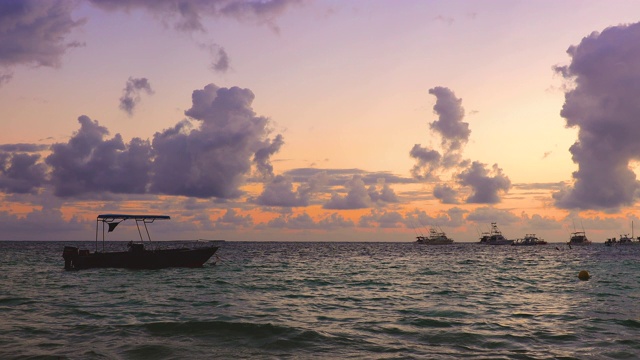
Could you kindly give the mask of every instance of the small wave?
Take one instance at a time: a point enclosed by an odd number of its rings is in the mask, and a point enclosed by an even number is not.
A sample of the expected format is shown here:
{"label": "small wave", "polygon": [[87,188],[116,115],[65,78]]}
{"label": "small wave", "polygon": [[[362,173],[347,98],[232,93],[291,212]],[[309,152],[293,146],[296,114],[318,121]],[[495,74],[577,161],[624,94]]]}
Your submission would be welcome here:
{"label": "small wave", "polygon": [[174,351],[174,347],[158,344],[148,344],[143,345],[138,345],[124,351],[127,358],[140,359],[151,359],[170,358]]}
{"label": "small wave", "polygon": [[616,322],[623,326],[628,328],[639,329],[640,327],[640,320],[629,319],[625,320],[620,320]]}
{"label": "small wave", "polygon": [[452,327],[459,324],[458,322],[446,321],[439,320],[435,319],[413,319],[407,322],[414,326],[421,328],[447,328]]}
{"label": "small wave", "polygon": [[34,304],[36,301],[32,299],[28,298],[20,297],[6,297],[4,298],[0,298],[0,305],[9,306],[14,306],[25,305]]}
{"label": "small wave", "polygon": [[[141,330],[155,337],[165,337],[173,341],[184,339],[192,341],[196,338],[200,338],[199,342],[204,340],[213,347],[219,346],[223,347],[227,344],[241,345],[247,349],[253,348],[271,351],[296,349],[305,352],[312,351],[316,353],[331,352],[334,348],[343,346],[347,343],[353,343],[349,339],[338,335],[336,336],[326,334],[310,329],[303,329],[281,325],[240,322],[216,321],[187,321],[185,322],[159,322],[136,325],[126,325],[127,329],[134,331]],[[159,349],[153,348],[147,349],[137,349],[149,356],[144,358],[154,358],[154,354]]]}
{"label": "small wave", "polygon": [[157,322],[140,325],[131,325],[134,326],[140,326],[153,335],[160,336],[177,336],[181,335],[198,336],[217,335],[242,334],[254,337],[261,337],[286,334],[289,328],[268,324],[241,323],[221,321],[188,321],[186,322]]}

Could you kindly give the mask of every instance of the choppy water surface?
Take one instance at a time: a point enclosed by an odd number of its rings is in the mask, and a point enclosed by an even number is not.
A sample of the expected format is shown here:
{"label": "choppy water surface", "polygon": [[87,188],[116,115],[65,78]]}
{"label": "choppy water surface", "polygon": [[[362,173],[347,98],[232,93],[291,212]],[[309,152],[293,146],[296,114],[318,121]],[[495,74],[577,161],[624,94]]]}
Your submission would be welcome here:
{"label": "choppy water surface", "polygon": [[[114,269],[63,271],[62,242],[0,242],[0,358],[137,359],[236,358],[417,358],[509,358],[518,359],[563,358],[626,359],[640,357],[640,246],[606,248],[601,244],[580,248],[556,244],[534,247],[484,246],[473,244],[428,247],[409,243],[286,243],[229,242],[222,244],[216,266],[209,263],[200,269],[128,270]],[[576,274],[585,268],[593,275],[590,281],[579,281]]]}

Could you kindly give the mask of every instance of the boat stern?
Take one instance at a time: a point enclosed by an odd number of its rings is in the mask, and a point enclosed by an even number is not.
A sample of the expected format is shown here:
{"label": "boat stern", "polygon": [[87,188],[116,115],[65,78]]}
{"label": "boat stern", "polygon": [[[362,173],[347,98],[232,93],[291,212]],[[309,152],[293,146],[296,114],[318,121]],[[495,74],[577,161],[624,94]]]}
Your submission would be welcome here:
{"label": "boat stern", "polygon": [[63,257],[65,261],[65,268],[66,270],[70,270],[74,268],[73,264],[75,259],[78,257],[79,253],[79,247],[65,246],[63,250],[62,258]]}

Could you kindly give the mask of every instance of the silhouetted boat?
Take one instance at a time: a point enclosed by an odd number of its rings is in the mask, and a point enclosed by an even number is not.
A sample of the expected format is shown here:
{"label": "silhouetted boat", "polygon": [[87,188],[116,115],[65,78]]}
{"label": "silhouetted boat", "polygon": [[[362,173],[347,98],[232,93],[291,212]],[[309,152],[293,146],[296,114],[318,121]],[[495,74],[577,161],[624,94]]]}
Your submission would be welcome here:
{"label": "silhouetted boat", "polygon": [[541,245],[545,245],[548,243],[544,240],[539,238],[534,234],[526,234],[524,238],[515,240],[512,245],[515,246],[528,246]]}
{"label": "silhouetted boat", "polygon": [[620,235],[619,239],[614,238],[610,238],[605,241],[605,245],[607,246],[622,245],[631,245],[640,244],[640,239],[635,239],[626,234],[624,235]]}
{"label": "silhouetted boat", "polygon": [[585,245],[591,245],[591,241],[587,239],[586,235],[587,234],[583,231],[579,232],[575,232],[571,233],[570,240],[569,239],[568,245],[576,245],[580,246]]}
{"label": "silhouetted boat", "polygon": [[636,239],[633,235],[633,221],[632,223],[632,234],[630,237],[628,234],[620,235],[619,239],[614,238],[610,238],[605,241],[605,245],[607,246],[622,245],[633,245],[640,244],[640,238]]}
{"label": "silhouetted boat", "polygon": [[[98,216],[96,223],[96,247],[95,252],[71,246],[64,246],[63,257],[65,261],[65,269],[72,270],[95,268],[120,268],[143,269],[155,269],[171,267],[201,267],[218,250],[218,246],[206,246],[194,248],[178,248],[149,250],[145,249],[143,236],[139,224],[143,224],[147,235],[148,243],[152,242],[146,225],[157,220],[168,220],[171,216],[161,215],[138,215],[107,214]],[[105,230],[105,223],[108,228],[106,232],[112,232],[116,226],[126,220],[135,220],[140,236],[140,243],[128,242],[128,251],[116,252],[104,252]],[[102,222],[102,252],[98,251],[99,226]]]}
{"label": "silhouetted boat", "polygon": [[489,232],[482,233],[479,243],[487,245],[511,245],[515,241],[506,239],[498,228],[496,223],[494,221],[491,225],[491,231]]}
{"label": "silhouetted boat", "polygon": [[429,229],[429,236],[417,236],[416,243],[420,244],[431,245],[444,245],[453,244],[454,240],[446,236],[445,232],[441,231],[442,230],[438,231],[433,227]]}

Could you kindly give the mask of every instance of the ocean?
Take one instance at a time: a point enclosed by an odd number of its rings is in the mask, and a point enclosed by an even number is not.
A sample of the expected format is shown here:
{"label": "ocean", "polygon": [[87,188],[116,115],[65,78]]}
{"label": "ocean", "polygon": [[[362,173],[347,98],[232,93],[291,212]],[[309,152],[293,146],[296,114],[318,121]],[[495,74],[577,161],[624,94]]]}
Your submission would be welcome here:
{"label": "ocean", "polygon": [[[602,244],[570,248],[562,243],[534,247],[488,246],[464,243],[445,246],[425,246],[412,243],[286,242],[226,242],[204,268],[148,270],[100,269],[67,271],[63,270],[62,248],[75,242],[16,242],[0,241],[0,359],[463,359],[637,359],[640,355],[640,246],[606,247]],[[578,280],[579,271],[586,270],[592,275],[589,281]],[[107,245],[124,249],[126,243],[112,243]],[[88,249],[94,249],[94,242],[86,242]]]}

